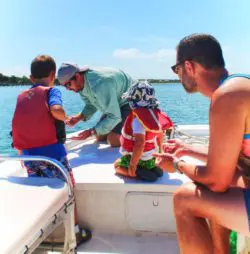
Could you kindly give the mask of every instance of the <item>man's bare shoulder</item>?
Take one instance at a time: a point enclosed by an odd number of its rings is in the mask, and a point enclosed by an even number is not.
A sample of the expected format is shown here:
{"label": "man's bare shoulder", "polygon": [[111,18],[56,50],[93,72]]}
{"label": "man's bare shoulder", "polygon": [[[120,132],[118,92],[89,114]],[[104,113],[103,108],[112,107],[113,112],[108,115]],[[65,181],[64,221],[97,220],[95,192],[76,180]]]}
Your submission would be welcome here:
{"label": "man's bare shoulder", "polygon": [[250,80],[243,78],[234,78],[228,80],[215,91],[213,95],[211,100],[210,113],[210,118],[213,114],[214,117],[218,116],[218,119],[224,121],[222,116],[235,115],[244,117],[243,118],[247,115],[250,115]]}
{"label": "man's bare shoulder", "polygon": [[236,77],[227,80],[215,91],[218,92],[223,93],[238,92],[246,92],[250,93],[250,79],[242,77]]}
{"label": "man's bare shoulder", "polygon": [[244,100],[250,104],[250,79],[245,78],[241,77],[236,77],[226,81],[215,91],[212,97],[212,102],[218,101],[218,100],[227,102],[229,100],[231,103],[240,101],[243,102]]}

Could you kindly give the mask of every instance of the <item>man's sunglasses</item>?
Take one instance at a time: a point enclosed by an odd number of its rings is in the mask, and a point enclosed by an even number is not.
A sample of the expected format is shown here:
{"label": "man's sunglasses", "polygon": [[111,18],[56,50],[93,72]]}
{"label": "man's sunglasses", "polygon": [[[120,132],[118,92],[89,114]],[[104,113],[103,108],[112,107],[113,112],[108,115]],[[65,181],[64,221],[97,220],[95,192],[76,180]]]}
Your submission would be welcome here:
{"label": "man's sunglasses", "polygon": [[71,81],[76,80],[76,77],[74,76],[64,84],[65,88],[67,88],[67,89],[71,87]]}
{"label": "man's sunglasses", "polygon": [[172,66],[171,67],[172,71],[176,74],[178,74],[178,66],[184,63],[186,61],[181,61],[176,64]]}

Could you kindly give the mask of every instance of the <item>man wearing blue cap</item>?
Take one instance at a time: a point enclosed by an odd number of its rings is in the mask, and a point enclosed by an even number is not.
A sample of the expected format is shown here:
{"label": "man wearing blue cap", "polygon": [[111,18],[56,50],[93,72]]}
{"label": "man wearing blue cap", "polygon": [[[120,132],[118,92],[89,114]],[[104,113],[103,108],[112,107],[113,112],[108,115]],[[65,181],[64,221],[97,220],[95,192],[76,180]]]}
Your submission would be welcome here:
{"label": "man wearing blue cap", "polygon": [[112,147],[120,146],[120,140],[119,142],[122,126],[127,116],[130,112],[130,108],[127,101],[121,98],[122,94],[126,92],[135,81],[127,74],[120,70],[108,68],[98,69],[80,68],[76,65],[65,63],[61,65],[58,71],[58,79],[61,85],[62,85],[67,89],[79,93],[85,104],[85,106],[80,113],[71,117],[67,122],[68,126],[73,126],[80,121],[87,121],[93,116],[95,112],[99,111],[103,114],[101,118],[94,128],[86,130],[71,139],[79,140],[83,140],[94,134],[97,140],[107,140]]}

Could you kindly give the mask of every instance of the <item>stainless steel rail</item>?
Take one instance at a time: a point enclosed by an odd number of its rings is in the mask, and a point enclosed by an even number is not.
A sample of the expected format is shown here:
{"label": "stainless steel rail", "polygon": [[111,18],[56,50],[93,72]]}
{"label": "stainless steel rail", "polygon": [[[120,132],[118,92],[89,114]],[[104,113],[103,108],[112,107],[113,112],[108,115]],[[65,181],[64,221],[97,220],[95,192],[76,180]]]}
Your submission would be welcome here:
{"label": "stainless steel rail", "polygon": [[65,179],[66,182],[69,187],[68,192],[69,192],[69,196],[72,197],[73,195],[73,187],[71,183],[70,177],[62,163],[54,159],[48,157],[42,156],[32,156],[26,155],[14,156],[10,155],[2,156],[0,154],[0,162],[3,161],[10,161],[8,160],[15,161],[43,161],[51,163],[53,165],[58,168],[58,169],[62,174]]}

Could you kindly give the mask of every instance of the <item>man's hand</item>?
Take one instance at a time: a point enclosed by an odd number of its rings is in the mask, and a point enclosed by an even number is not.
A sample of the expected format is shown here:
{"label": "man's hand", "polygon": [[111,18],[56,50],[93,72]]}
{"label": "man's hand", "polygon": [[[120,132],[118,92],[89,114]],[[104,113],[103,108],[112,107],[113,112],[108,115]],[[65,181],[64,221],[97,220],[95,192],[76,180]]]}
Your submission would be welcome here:
{"label": "man's hand", "polygon": [[186,143],[179,139],[171,139],[173,140],[168,140],[167,142],[163,144],[163,149],[164,153],[167,153],[175,155],[176,157],[180,157],[188,154],[188,145]]}
{"label": "man's hand", "polygon": [[90,129],[86,130],[85,130],[81,132],[76,136],[69,138],[72,140],[84,140],[91,136],[92,134],[92,130]]}
{"label": "man's hand", "polygon": [[79,121],[84,120],[85,120],[85,118],[81,113],[79,114],[78,114],[74,116],[68,117],[68,118],[65,122],[66,125],[70,127],[72,127],[78,123]]}
{"label": "man's hand", "polygon": [[156,159],[156,166],[159,167],[165,171],[172,173],[176,172],[176,171],[173,166],[173,164],[175,157],[173,154],[163,153],[165,154],[155,153],[153,155]]}
{"label": "man's hand", "polygon": [[182,148],[186,145],[185,144],[182,140],[178,139],[170,139],[172,140],[167,140],[167,142],[163,144],[163,149],[165,153],[173,153],[178,149]]}
{"label": "man's hand", "polygon": [[128,169],[128,173],[130,177],[136,177],[136,171],[137,167],[130,165]]}

